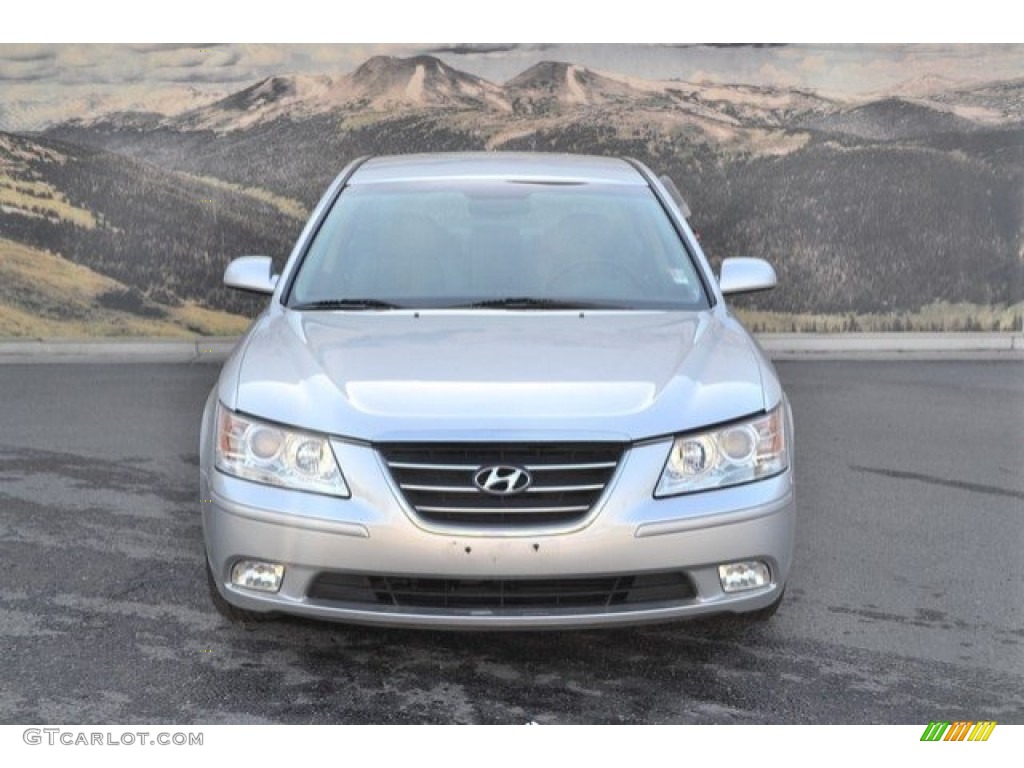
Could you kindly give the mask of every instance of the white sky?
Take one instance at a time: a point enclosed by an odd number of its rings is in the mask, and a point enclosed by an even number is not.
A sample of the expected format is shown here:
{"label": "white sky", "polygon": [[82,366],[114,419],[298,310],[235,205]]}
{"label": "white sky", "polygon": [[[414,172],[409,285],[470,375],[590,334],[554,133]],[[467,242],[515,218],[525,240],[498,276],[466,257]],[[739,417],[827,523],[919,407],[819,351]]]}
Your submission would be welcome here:
{"label": "white sky", "polygon": [[[930,3],[927,12],[893,12],[894,3],[866,0],[846,5],[852,12],[796,0],[771,3],[742,1],[694,12],[692,4],[630,0],[613,15],[602,15],[595,4],[556,5],[548,0],[517,0],[496,6],[453,0],[430,2],[395,0],[385,3],[316,4],[308,0],[249,5],[246,13],[192,0],[166,4],[141,15],[138,3],[101,0],[87,4],[57,3],[33,11],[31,3],[5,9],[0,35],[0,129],[14,130],[117,103],[166,111],[180,92],[192,88],[222,95],[276,74],[344,74],[377,53],[401,56],[432,52],[453,66],[501,84],[543,58],[567,61],[600,70],[653,79],[666,78],[807,88],[830,94],[859,95],[884,92],[908,81],[932,77],[963,84],[1024,77],[1024,44],[1000,45],[811,45],[771,47],[657,44],[657,38],[718,40],[773,39],[976,40],[1013,34],[1013,24],[996,25],[991,19],[1005,18],[1005,11],[985,12],[991,0],[971,2],[969,15],[961,5]],[[575,41],[571,44],[311,43],[327,30],[335,40],[546,39]],[[297,41],[301,44],[204,43],[204,39]],[[37,40],[59,40],[66,44],[40,44]],[[641,42],[594,44],[592,40]],[[171,39],[199,41],[176,45]]]}
{"label": "white sky", "polygon": [[815,0],[731,0],[727,2],[682,3],[677,0],[633,0],[610,4],[558,3],[547,0],[522,0],[486,5],[474,0],[396,0],[326,4],[320,0],[290,0],[283,2],[214,3],[209,0],[177,0],[172,4],[140,6],[136,0],[93,0],[87,4],[70,0],[52,0],[47,3],[6,3],[0,41],[45,40],[58,42],[89,41],[123,42],[209,39],[290,42],[355,42],[360,41],[421,42],[428,39],[493,40],[529,40],[585,42],[748,41],[827,42],[1018,42],[1020,29],[1008,22],[1008,6],[1004,0],[973,0],[969,3],[938,0],[914,5],[886,0],[859,0],[842,4],[823,4]]}

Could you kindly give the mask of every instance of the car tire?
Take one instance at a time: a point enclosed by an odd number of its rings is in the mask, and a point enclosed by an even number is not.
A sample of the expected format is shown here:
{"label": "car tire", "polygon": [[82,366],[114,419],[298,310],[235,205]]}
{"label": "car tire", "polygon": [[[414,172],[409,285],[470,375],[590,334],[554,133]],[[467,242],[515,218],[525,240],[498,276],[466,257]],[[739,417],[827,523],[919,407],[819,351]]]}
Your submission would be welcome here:
{"label": "car tire", "polygon": [[207,560],[206,565],[207,580],[211,601],[218,612],[225,618],[235,623],[247,624],[267,621],[274,619],[274,614],[251,611],[239,608],[230,603],[220,594],[210,565]]}
{"label": "car tire", "polygon": [[741,619],[751,623],[760,623],[765,622],[772,618],[777,612],[783,600],[785,593],[785,588],[784,586],[777,599],[769,605],[761,609],[740,615]]}
{"label": "car tire", "polygon": [[784,594],[784,589],[777,599],[766,607],[754,611],[741,613],[721,613],[695,620],[695,627],[711,636],[730,637],[743,634],[747,631],[769,621],[777,612],[783,600]]}

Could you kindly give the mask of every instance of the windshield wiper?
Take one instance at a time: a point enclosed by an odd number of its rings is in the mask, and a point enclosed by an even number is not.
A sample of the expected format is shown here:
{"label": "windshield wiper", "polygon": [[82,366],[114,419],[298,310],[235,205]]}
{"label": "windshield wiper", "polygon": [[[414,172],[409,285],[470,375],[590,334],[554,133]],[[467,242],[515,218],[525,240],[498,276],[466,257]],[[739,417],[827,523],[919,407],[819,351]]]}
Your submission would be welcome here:
{"label": "windshield wiper", "polygon": [[403,309],[403,306],[382,300],[366,298],[364,299],[341,299],[321,300],[293,305],[289,308],[296,310],[329,310],[336,309],[340,310],[381,309]]}
{"label": "windshield wiper", "polygon": [[464,309],[490,308],[509,309],[565,309],[569,310],[578,309],[602,309],[613,308],[609,305],[568,299],[557,299],[525,296],[523,297],[510,297],[486,299],[464,304],[455,305],[450,308]]}

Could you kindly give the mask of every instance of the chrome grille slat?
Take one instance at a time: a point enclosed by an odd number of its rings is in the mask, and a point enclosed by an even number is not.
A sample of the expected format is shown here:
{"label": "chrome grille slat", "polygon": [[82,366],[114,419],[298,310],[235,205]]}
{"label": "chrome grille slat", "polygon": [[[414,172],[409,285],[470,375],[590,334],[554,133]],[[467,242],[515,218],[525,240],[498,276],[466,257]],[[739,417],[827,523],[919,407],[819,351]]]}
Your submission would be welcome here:
{"label": "chrome grille slat", "polygon": [[[539,507],[503,507],[500,511],[505,514],[541,514],[571,512],[586,512],[590,506],[582,505],[583,506]],[[466,515],[473,514],[492,514],[496,511],[494,507],[444,507],[420,505],[416,508],[421,512],[433,512],[437,513]]]}
{"label": "chrome grille slat", "polygon": [[525,491],[528,494],[553,493],[573,493],[604,490],[605,484],[590,484],[588,485],[562,486],[532,486]]}
{"label": "chrome grille slat", "polygon": [[474,486],[438,486],[415,484],[403,484],[399,486],[403,491],[424,491],[440,493],[480,493]]}
{"label": "chrome grille slat", "polygon": [[603,462],[599,463],[577,464],[547,465],[549,466],[539,465],[527,465],[525,468],[532,472],[537,471],[571,471],[597,469],[607,469],[616,467],[618,462]]}
{"label": "chrome grille slat", "polygon": [[[626,445],[619,443],[389,443],[376,445],[396,485],[408,503],[423,520],[476,529],[483,528],[567,524],[583,519],[600,499],[621,459]],[[515,493],[494,495],[478,489],[473,480],[479,470],[495,466],[518,467],[531,473],[532,485]]]}
{"label": "chrome grille slat", "polygon": [[[604,484],[589,484],[587,485],[563,486],[533,486],[527,489],[525,493],[533,494],[550,493],[570,493],[600,490],[604,488]],[[399,486],[404,491],[424,491],[442,493],[480,493],[474,486],[439,486],[419,484],[408,484],[404,483]]]}
{"label": "chrome grille slat", "polygon": [[389,467],[400,469],[416,469],[446,471],[473,471],[477,469],[477,465],[461,465],[439,464],[420,463],[408,462],[389,462]]}

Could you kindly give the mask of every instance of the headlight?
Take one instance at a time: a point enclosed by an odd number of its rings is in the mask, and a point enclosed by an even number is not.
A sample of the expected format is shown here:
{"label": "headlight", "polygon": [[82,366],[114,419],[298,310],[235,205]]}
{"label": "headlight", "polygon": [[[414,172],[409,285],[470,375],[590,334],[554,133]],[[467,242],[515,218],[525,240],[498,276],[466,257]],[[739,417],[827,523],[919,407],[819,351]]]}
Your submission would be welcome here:
{"label": "headlight", "polygon": [[675,439],[667,462],[655,491],[656,498],[740,484],[772,476],[785,470],[789,464],[785,435],[784,407],[780,405],[767,415],[702,433],[682,436]]}
{"label": "headlight", "polygon": [[282,427],[233,413],[218,404],[217,419],[216,467],[224,473],[248,480],[288,488],[344,497],[350,495],[329,442],[325,437]]}

